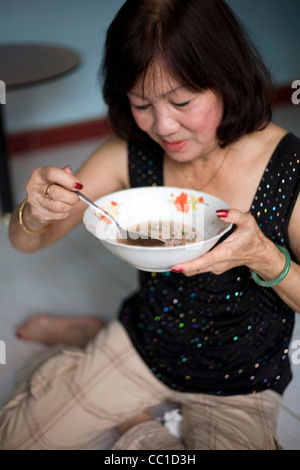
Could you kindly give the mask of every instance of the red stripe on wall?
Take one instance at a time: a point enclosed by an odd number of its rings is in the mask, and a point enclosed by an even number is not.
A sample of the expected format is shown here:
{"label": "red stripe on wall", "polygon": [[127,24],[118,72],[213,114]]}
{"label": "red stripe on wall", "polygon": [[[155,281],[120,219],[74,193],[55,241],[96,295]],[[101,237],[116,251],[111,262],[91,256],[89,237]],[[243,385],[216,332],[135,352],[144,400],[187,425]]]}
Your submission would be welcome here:
{"label": "red stripe on wall", "polygon": [[13,155],[28,151],[46,148],[93,139],[106,137],[112,133],[112,132],[107,119],[103,118],[104,119],[93,120],[82,123],[78,123],[54,128],[34,130],[21,133],[12,134],[7,136],[7,145],[9,155]]}
{"label": "red stripe on wall", "polygon": [[[78,123],[49,129],[42,129],[8,135],[7,140],[8,151],[9,155],[13,155],[29,151],[52,147],[86,140],[106,137],[112,133],[108,120],[105,118],[93,120],[82,123]],[[284,104],[291,103],[292,90],[290,86],[278,88],[276,95],[275,104]]]}

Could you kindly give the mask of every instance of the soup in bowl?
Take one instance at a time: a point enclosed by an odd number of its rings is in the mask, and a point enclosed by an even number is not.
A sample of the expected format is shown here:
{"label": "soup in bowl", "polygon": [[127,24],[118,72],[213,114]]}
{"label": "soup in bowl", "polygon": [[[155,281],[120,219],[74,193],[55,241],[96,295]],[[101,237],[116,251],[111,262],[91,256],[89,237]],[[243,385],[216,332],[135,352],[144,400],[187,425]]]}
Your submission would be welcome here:
{"label": "soup in bowl", "polygon": [[99,239],[108,250],[137,269],[152,272],[168,272],[176,264],[195,259],[210,250],[231,227],[231,224],[222,222],[216,215],[216,210],[229,208],[228,204],[220,199],[206,193],[188,189],[163,187],[141,187],[115,192],[98,199],[95,203],[108,213],[124,228],[130,231],[137,232],[141,237],[150,235],[151,237],[163,239],[166,243],[162,246],[142,246],[137,238],[133,239],[121,237],[116,225],[90,207],[85,211],[83,220],[87,230]]}

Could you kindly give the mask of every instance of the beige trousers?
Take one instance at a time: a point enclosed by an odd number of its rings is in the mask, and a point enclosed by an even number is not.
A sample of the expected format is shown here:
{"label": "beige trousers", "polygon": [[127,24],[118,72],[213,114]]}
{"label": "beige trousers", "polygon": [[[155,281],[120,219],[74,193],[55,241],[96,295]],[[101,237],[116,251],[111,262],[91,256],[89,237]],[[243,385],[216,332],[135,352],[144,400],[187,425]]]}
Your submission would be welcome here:
{"label": "beige trousers", "polygon": [[85,449],[105,431],[116,426],[141,411],[168,400],[179,404],[183,418],[182,423],[182,441],[172,436],[165,427],[156,421],[143,423],[131,429],[115,443],[114,449],[149,449],[153,450],[194,449],[276,449],[280,448],[275,435],[277,415],[281,400],[280,396],[271,390],[253,395],[239,395],[227,397],[175,392],[156,379],[135,350],[123,326],[116,320],[101,330],[95,340],[90,343],[85,350],[73,349],[65,349],[47,360],[35,370],[29,381],[22,383],[11,396],[6,404],[0,412],[0,449]]}

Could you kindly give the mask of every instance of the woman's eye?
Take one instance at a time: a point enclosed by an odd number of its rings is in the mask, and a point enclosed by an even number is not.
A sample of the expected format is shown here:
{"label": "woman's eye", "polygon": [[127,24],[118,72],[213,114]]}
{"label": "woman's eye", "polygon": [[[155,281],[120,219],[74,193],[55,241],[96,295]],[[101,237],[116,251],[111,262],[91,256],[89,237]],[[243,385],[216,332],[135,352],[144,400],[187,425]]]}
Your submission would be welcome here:
{"label": "woman's eye", "polygon": [[151,104],[147,104],[143,105],[134,105],[134,108],[138,110],[145,110],[149,109],[150,105]]}
{"label": "woman's eye", "polygon": [[185,101],[187,102],[178,103],[174,103],[173,102],[174,106],[178,107],[182,107],[186,106],[191,102],[189,101]]}

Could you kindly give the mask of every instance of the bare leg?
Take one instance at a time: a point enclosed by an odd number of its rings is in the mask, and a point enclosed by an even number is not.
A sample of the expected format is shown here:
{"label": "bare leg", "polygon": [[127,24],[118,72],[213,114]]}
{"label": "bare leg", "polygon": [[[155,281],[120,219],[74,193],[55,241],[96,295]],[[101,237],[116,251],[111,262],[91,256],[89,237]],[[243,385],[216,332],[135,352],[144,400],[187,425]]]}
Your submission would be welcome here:
{"label": "bare leg", "polygon": [[130,429],[138,424],[139,424],[145,421],[153,420],[153,417],[148,410],[145,410],[131,418],[126,421],[118,426],[117,427],[118,432],[122,435],[124,434]]}
{"label": "bare leg", "polygon": [[182,442],[178,438],[174,436],[161,424],[154,419],[148,410],[145,410],[127,421],[121,425],[117,427],[117,429],[121,435],[110,450],[184,450],[185,448]]}
{"label": "bare leg", "polygon": [[15,334],[21,339],[42,343],[47,345],[64,344],[79,347],[84,347],[89,341],[95,337],[100,329],[104,326],[104,322],[100,317],[84,315],[78,317],[58,316],[47,314],[37,314],[29,319],[19,326]]}

